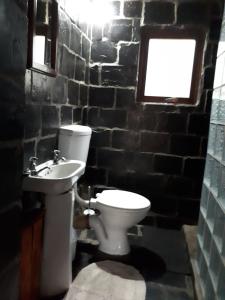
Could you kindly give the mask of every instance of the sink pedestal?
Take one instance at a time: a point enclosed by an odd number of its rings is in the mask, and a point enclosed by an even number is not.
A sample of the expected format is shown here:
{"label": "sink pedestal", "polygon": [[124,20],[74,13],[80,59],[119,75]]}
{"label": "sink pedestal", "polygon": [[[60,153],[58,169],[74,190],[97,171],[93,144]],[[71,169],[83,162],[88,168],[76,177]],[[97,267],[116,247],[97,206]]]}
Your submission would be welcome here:
{"label": "sink pedestal", "polygon": [[45,201],[46,209],[44,230],[43,253],[41,280],[41,296],[47,297],[59,294],[65,292],[70,286],[72,279],[72,251],[71,246],[73,217],[74,197],[74,191],[70,191],[60,195],[45,195]]}

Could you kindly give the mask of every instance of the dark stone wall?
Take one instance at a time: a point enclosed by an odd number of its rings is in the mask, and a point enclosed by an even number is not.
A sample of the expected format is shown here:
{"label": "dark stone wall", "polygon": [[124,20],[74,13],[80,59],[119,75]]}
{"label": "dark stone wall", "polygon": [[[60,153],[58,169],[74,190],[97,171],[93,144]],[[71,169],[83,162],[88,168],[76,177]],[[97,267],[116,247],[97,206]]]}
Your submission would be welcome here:
{"label": "dark stone wall", "polygon": [[[83,180],[93,184],[98,191],[104,188],[119,188],[139,193],[149,198],[152,203],[152,212],[168,215],[180,222],[196,222],[198,214],[207,141],[216,53],[220,29],[222,10],[222,1],[126,1],[118,5],[119,0],[112,3],[118,6],[115,17],[112,21],[101,28],[93,26],[90,67],[90,81],[88,105],[83,116],[83,122],[96,130],[92,137],[87,169]],[[140,38],[140,29],[142,25],[163,26],[185,26],[194,25],[205,28],[207,33],[201,82],[199,88],[199,104],[194,106],[136,103],[137,72]]]}
{"label": "dark stone wall", "polygon": [[24,128],[23,127],[25,97],[24,90],[24,82],[26,63],[26,48],[27,42],[26,38],[27,32],[26,7],[26,1],[11,0],[13,1],[3,0],[0,3],[0,87],[0,154],[1,158],[0,177],[0,298],[6,300],[12,300],[17,299],[18,292],[19,248],[19,229],[21,214],[21,203],[20,199],[21,193],[21,185],[23,162],[23,149],[22,145]]}
{"label": "dark stone wall", "polygon": [[[80,123],[87,124],[97,130],[93,134],[86,173],[84,179],[95,186],[96,190],[110,187],[121,188],[137,192],[147,196],[152,202],[152,211],[169,214],[177,219],[194,220],[198,214],[199,200],[206,149],[212,84],[214,75],[215,60],[221,20],[221,6],[215,1],[179,1],[136,1],[111,1],[114,7],[115,17],[113,21],[101,28],[94,26],[90,28],[85,24],[72,20],[62,4],[66,1],[60,1],[60,12],[59,41],[57,59],[58,77],[52,78],[26,69],[27,29],[26,8],[27,0],[1,0],[0,5],[0,121],[1,182],[0,187],[0,298],[6,300],[17,299],[18,287],[18,279],[19,227],[21,215],[21,176],[30,156],[35,155],[39,156],[39,163],[51,157],[51,152],[56,145],[58,127],[63,124]],[[192,107],[135,103],[140,26],[144,24],[168,26],[194,24],[208,28],[208,33],[206,43],[199,106]]]}
{"label": "dark stone wall", "polygon": [[59,25],[57,55],[57,77],[53,78],[30,70],[26,70],[26,86],[25,131],[24,168],[26,169],[30,156],[38,156],[38,163],[52,158],[52,152],[57,146],[57,139],[58,129],[60,126],[75,123],[80,123],[82,118],[82,107],[87,104],[88,89],[87,82],[87,78],[89,71],[89,59],[91,42],[89,35],[89,29],[87,25],[71,18],[70,13],[66,11],[64,1],[61,1],[59,7]]}

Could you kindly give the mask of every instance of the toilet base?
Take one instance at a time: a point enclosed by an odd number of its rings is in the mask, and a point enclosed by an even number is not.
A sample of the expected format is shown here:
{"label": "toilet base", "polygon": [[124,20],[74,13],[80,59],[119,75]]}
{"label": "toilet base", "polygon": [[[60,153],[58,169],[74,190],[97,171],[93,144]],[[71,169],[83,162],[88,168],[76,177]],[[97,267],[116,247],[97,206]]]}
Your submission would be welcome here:
{"label": "toilet base", "polygon": [[98,194],[95,202],[91,202],[91,208],[95,209],[97,213],[94,215],[89,215],[89,226],[94,229],[99,243],[99,250],[104,253],[111,255],[122,256],[129,254],[130,250],[127,233],[128,229],[139,223],[146,215],[150,207],[150,203],[149,200],[140,195],[126,191],[112,190],[106,190],[99,194]]}
{"label": "toilet base", "polygon": [[91,216],[89,219],[89,223],[91,227],[95,230],[96,235],[99,242],[99,251],[111,255],[115,255],[120,256],[129,254],[130,250],[130,248],[127,235],[127,231],[125,230],[121,230],[121,228],[118,230],[113,229],[113,230],[108,228],[104,226],[100,218],[96,216]]}
{"label": "toilet base", "polygon": [[122,256],[126,255],[130,253],[130,248],[126,234],[126,233],[122,236],[118,237],[118,234],[115,240],[109,237],[110,238],[106,241],[99,241],[100,243],[98,249],[102,252],[111,255]]}

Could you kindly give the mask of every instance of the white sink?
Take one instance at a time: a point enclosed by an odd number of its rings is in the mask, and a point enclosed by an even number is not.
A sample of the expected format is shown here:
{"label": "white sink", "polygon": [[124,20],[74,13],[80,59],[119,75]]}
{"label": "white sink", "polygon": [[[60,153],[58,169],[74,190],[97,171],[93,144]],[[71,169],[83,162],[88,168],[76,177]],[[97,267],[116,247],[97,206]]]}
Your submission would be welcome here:
{"label": "white sink", "polygon": [[40,292],[43,297],[47,297],[62,293],[68,288],[72,281],[72,245],[74,242],[72,236],[73,229],[72,225],[73,223],[75,194],[72,188],[79,178],[85,171],[85,163],[77,160],[71,160],[59,161],[58,164],[54,164],[52,160],[50,160],[36,167],[37,175],[29,175],[23,178],[23,191],[40,192],[45,194],[44,198],[45,212],[42,262],[40,284]]}
{"label": "white sink", "polygon": [[23,190],[26,191],[40,192],[45,194],[54,195],[65,193],[65,192],[70,190],[75,183],[84,172],[85,167],[85,163],[81,161],[75,160],[71,160],[61,161],[57,164],[53,164],[52,160],[44,163],[36,167],[38,174],[34,176],[30,175],[24,178],[23,183]]}

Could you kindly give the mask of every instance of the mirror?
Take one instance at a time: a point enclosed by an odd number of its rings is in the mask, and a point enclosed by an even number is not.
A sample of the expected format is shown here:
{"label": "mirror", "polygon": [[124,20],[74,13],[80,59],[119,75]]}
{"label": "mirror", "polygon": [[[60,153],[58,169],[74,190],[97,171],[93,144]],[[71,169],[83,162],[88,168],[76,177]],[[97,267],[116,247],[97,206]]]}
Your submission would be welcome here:
{"label": "mirror", "polygon": [[57,42],[58,20],[58,4],[56,0],[28,0],[28,49],[27,68],[52,76],[56,76],[56,46]]}

